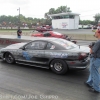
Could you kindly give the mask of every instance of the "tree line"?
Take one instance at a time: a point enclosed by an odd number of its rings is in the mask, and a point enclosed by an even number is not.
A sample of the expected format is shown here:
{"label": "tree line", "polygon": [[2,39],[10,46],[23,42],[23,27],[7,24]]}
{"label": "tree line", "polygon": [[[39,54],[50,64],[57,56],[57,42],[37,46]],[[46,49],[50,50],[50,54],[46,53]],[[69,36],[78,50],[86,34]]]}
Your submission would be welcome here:
{"label": "tree line", "polygon": [[100,13],[97,13],[97,15],[96,13],[94,17],[93,15],[94,21],[88,20],[79,20],[79,24],[84,25],[88,25],[89,24],[94,25],[98,25],[98,23],[100,20]]}
{"label": "tree line", "polygon": [[45,24],[50,24],[50,23],[47,19],[43,18],[39,19],[41,18],[34,18],[34,19],[31,17],[26,18],[26,17],[21,14],[20,15],[20,19],[19,16],[8,16],[4,15],[0,16],[0,26],[20,26],[18,25],[23,26],[29,26],[27,27],[35,26],[38,24],[36,23]]}
{"label": "tree line", "polygon": [[[42,25],[46,24],[47,25],[51,25],[51,21],[52,19],[50,17],[51,14],[54,14],[68,12],[72,12],[70,9],[70,7],[65,6],[61,6],[56,9],[54,8],[50,8],[49,11],[44,14],[44,18],[38,18],[26,17],[21,14],[17,16],[8,16],[4,15],[0,16],[0,26],[16,26],[20,25],[21,26],[25,26],[25,25],[29,27],[36,26],[37,24]],[[93,16],[94,20],[95,21],[87,20],[81,20],[80,18],[79,23],[80,24],[85,25],[90,24],[94,25],[98,24],[98,22],[100,19],[100,13],[96,14],[95,14],[94,18]]]}

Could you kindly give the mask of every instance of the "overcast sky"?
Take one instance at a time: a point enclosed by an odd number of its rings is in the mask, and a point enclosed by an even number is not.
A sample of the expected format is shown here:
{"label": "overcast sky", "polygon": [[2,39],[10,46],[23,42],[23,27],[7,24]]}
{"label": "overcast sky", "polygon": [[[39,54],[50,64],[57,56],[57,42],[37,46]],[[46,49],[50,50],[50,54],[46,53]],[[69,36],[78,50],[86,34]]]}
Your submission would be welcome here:
{"label": "overcast sky", "polygon": [[94,20],[93,16],[98,13],[100,13],[100,0],[0,0],[0,16],[3,15],[9,16],[8,15],[14,16],[19,14],[19,11],[16,10],[20,7],[20,13],[26,17],[39,18],[44,18],[44,14],[49,11],[50,8],[54,8],[56,9],[61,6],[66,6],[66,4],[69,8],[70,6],[71,11],[74,13],[79,13],[80,15],[80,19],[83,20]]}

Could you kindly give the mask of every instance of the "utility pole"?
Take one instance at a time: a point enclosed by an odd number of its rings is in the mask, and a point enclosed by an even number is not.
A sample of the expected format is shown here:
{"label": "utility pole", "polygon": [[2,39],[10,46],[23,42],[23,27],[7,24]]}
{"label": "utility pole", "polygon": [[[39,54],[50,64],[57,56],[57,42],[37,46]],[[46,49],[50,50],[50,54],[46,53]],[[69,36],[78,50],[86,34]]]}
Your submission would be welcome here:
{"label": "utility pole", "polygon": [[66,14],[67,12],[67,4],[66,6]]}
{"label": "utility pole", "polygon": [[19,26],[20,24],[20,6],[19,9],[17,9],[19,12]]}

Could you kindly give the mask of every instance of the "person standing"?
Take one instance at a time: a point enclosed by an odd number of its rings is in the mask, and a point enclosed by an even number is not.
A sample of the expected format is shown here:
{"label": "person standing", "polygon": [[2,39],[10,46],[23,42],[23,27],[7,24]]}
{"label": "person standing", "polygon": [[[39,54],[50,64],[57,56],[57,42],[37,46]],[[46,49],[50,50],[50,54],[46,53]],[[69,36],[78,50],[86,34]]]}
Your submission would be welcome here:
{"label": "person standing", "polygon": [[20,38],[21,38],[22,32],[22,31],[19,26],[17,32],[17,37]]}
{"label": "person standing", "polygon": [[92,87],[88,90],[91,92],[98,93],[100,93],[100,29],[97,29],[95,33],[95,37],[98,39],[95,43],[95,44],[90,47],[90,55],[91,53],[90,58],[91,56],[90,61],[90,70],[89,68],[90,73],[89,77],[85,84],[89,87]]}

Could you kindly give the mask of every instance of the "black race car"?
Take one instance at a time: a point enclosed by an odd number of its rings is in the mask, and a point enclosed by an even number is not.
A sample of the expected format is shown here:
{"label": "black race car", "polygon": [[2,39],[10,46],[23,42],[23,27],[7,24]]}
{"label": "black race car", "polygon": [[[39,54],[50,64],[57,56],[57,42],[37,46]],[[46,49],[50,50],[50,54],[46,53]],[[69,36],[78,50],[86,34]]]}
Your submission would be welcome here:
{"label": "black race car", "polygon": [[4,48],[0,49],[0,58],[4,60],[8,63],[15,63],[33,66],[38,67],[50,69],[57,74],[64,74],[70,69],[84,69],[88,66],[89,62],[89,47],[81,46],[79,46],[71,42],[64,39],[52,38],[47,38],[43,37],[41,38],[37,37],[33,37],[33,40],[27,43],[18,43],[10,45]]}

